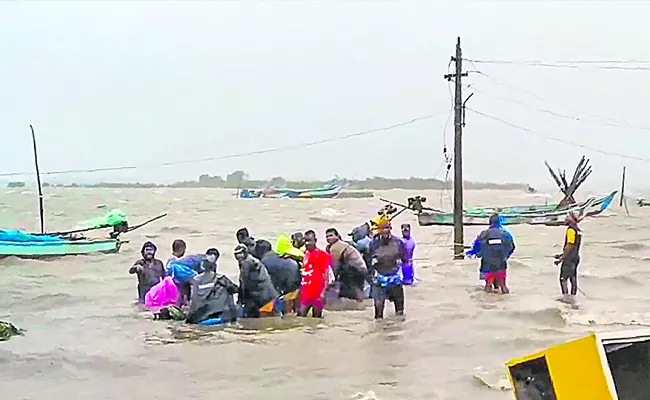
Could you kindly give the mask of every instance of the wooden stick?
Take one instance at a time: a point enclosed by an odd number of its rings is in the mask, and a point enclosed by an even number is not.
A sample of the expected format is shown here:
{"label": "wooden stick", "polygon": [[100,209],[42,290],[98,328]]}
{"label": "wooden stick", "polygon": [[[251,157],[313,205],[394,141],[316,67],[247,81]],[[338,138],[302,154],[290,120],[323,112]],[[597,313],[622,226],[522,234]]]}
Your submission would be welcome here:
{"label": "wooden stick", "polygon": [[626,168],[627,167],[623,166],[622,178],[621,187],[620,198],[620,202],[619,206],[623,206],[624,199],[625,183]]}
{"label": "wooden stick", "polygon": [[[408,209],[410,208],[406,205],[402,204],[389,200],[383,198],[379,198],[379,200],[384,202],[402,207],[406,209]],[[422,209],[424,210],[436,212],[444,212],[444,211],[428,207],[423,206]]]}
{"label": "wooden stick", "polygon": [[[67,231],[47,233],[44,235],[57,236],[64,236],[77,233],[82,233],[90,231],[104,229],[112,227],[111,225],[103,225],[103,226],[87,228],[80,229]],[[148,220],[138,225],[133,226],[128,228],[126,232],[129,232],[139,228],[145,225],[167,216],[167,212],[158,216]]]}

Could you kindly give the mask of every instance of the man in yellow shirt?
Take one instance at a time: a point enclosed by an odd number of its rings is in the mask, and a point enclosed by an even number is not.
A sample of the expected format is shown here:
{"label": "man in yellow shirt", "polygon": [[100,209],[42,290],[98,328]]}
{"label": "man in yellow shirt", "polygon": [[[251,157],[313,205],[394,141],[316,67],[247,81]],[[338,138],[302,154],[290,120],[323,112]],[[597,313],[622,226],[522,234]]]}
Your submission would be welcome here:
{"label": "man in yellow shirt", "polygon": [[578,289],[577,280],[577,270],[580,260],[580,251],[582,235],[581,231],[578,225],[578,218],[575,214],[571,213],[564,219],[567,226],[562,254],[555,255],[555,265],[561,264],[560,273],[560,284],[562,293],[565,297],[569,294],[568,285],[568,281],[571,285],[570,293],[573,298],[577,293]]}

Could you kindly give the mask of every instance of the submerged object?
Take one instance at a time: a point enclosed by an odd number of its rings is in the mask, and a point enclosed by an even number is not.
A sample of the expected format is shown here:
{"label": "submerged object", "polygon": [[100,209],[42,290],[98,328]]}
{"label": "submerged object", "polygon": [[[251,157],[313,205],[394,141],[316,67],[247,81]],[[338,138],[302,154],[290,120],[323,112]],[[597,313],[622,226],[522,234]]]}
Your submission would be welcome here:
{"label": "submerged object", "polygon": [[542,399],[569,400],[632,400],[648,398],[648,376],[650,376],[650,329],[627,331],[592,333],[582,338],[557,345],[531,355],[510,361],[505,365],[517,400]]}
{"label": "submerged object", "polygon": [[9,340],[13,336],[19,336],[23,334],[23,330],[16,327],[12,324],[8,322],[0,321],[0,341],[5,341]]}
{"label": "submerged object", "polygon": [[216,318],[212,318],[199,322],[198,325],[210,326],[213,325],[219,325],[223,323],[224,322],[222,318],[220,317]]}

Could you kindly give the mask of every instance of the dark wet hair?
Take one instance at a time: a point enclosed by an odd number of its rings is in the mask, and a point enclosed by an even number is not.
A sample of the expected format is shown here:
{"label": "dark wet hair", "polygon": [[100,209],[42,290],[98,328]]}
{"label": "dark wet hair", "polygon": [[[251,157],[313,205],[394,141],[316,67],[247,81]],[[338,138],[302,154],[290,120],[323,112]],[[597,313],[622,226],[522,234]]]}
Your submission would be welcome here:
{"label": "dark wet hair", "polygon": [[245,227],[238,229],[236,233],[236,237],[239,241],[240,238],[246,238],[250,237],[250,235],[248,229]]}
{"label": "dark wet hair", "polygon": [[206,251],[206,255],[209,255],[214,254],[218,260],[219,256],[220,258],[220,252],[215,248],[210,248]]}
{"label": "dark wet hair", "polygon": [[401,229],[408,228],[410,229],[411,227],[409,223],[404,223],[402,224],[401,225]]}
{"label": "dark wet hair", "polygon": [[141,254],[143,257],[144,258],[145,249],[150,248],[153,250],[154,257],[157,250],[157,248],[154,243],[148,241],[144,243],[141,249]]}
{"label": "dark wet hair", "polygon": [[266,240],[262,239],[256,241],[255,247],[254,251],[256,256],[260,259],[263,255],[272,250],[272,246],[270,242]]}
{"label": "dark wet hair", "polygon": [[306,237],[310,235],[314,236],[315,238],[316,236],[316,235],[315,231],[314,231],[310,229],[311,230],[307,230],[304,234],[305,238]]}
{"label": "dark wet hair", "polygon": [[341,237],[337,229],[333,228],[328,228],[325,232],[326,235],[330,233],[334,234],[336,237],[341,238]]}
{"label": "dark wet hair", "polygon": [[243,253],[247,255],[248,255],[248,248],[244,245],[240,244],[236,246],[234,250],[234,254]]}
{"label": "dark wet hair", "polygon": [[494,226],[499,225],[499,214],[497,213],[495,213],[490,216],[489,221],[490,226]]}
{"label": "dark wet hair", "polygon": [[187,247],[185,242],[183,241],[185,240],[177,239],[173,241],[172,246],[172,251],[174,252],[182,250],[185,250]]}

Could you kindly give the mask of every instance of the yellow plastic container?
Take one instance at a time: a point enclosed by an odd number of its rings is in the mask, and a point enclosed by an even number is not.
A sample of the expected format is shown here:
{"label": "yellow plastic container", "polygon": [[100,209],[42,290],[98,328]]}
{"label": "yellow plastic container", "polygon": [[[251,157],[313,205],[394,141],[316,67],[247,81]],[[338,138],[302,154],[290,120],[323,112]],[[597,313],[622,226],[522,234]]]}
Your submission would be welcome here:
{"label": "yellow plastic container", "polygon": [[534,354],[521,358],[512,360],[506,364],[508,374],[514,390],[516,400],[633,400],[650,399],[650,329],[612,332],[592,333],[582,338],[554,346]]}

